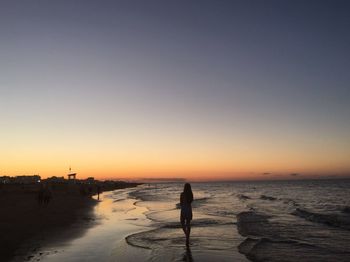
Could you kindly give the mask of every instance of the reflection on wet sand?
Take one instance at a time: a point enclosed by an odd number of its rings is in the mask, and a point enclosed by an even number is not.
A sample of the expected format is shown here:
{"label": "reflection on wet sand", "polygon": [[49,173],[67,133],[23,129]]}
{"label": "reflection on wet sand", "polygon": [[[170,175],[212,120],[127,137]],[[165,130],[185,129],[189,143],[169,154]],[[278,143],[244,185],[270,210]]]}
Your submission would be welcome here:
{"label": "reflection on wet sand", "polygon": [[[128,197],[128,192],[136,189],[126,189],[100,194],[100,200],[94,209],[94,213],[96,218],[96,225],[88,230],[82,237],[76,239],[49,243],[42,247],[34,253],[29,261],[57,262],[64,261],[68,262],[89,261],[142,261],[149,256],[150,250],[140,249],[128,245],[125,241],[125,237],[132,233],[146,230],[147,220],[143,213],[148,210],[144,207],[138,207],[134,205],[136,200]],[[120,200],[115,202],[116,198]]]}
{"label": "reflection on wet sand", "polygon": [[183,255],[182,261],[191,262],[193,262],[194,261],[192,255],[192,253],[190,247],[186,247],[186,250],[184,254]]}

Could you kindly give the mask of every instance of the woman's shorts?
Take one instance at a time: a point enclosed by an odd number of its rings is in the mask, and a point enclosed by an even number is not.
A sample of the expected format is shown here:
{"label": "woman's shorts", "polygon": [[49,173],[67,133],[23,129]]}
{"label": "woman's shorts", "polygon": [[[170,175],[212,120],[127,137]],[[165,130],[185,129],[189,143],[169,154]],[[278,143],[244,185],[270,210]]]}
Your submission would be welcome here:
{"label": "woman's shorts", "polygon": [[192,220],[192,210],[191,206],[187,207],[181,207],[181,214],[180,219],[187,220]]}

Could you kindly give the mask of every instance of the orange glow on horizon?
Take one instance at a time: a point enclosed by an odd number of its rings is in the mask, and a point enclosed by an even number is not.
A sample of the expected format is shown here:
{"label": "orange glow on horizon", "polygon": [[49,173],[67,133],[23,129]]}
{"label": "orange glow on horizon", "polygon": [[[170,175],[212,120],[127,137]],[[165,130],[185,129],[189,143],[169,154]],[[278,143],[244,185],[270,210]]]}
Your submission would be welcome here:
{"label": "orange glow on horizon", "polygon": [[[305,143],[296,144],[282,138],[273,140],[274,146],[270,146],[265,137],[256,137],[232,140],[228,137],[213,136],[212,140],[189,134],[172,139],[162,134],[153,137],[137,136],[137,140],[132,134],[118,137],[114,140],[103,140],[99,137],[90,137],[86,135],[70,137],[56,134],[51,139],[38,137],[34,138],[25,136],[8,146],[9,150],[0,153],[1,165],[0,175],[8,175],[12,176],[38,174],[44,178],[54,176],[66,176],[70,165],[73,171],[78,173],[78,177],[85,178],[92,176],[98,179],[132,179],[155,178],[182,178],[190,180],[231,180],[254,179],[287,179],[292,172],[309,176],[345,175],[350,173],[349,148],[344,146],[334,147],[329,146],[326,153],[323,149],[325,142],[319,144],[309,145]],[[264,173],[271,173],[271,175],[261,175]],[[35,137],[35,133],[30,135]]]}

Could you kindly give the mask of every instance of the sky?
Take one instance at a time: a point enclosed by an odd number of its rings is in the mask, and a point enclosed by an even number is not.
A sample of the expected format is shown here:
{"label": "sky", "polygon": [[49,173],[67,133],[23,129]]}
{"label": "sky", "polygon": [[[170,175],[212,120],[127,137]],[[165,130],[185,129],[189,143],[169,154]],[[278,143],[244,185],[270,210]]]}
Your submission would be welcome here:
{"label": "sky", "polygon": [[210,179],[266,179],[344,175],[350,175],[350,3],[346,1],[121,1],[11,1],[0,1],[0,175],[21,175],[38,174],[44,177],[66,175],[70,166],[80,179],[92,176],[99,179],[182,178],[191,180]]}

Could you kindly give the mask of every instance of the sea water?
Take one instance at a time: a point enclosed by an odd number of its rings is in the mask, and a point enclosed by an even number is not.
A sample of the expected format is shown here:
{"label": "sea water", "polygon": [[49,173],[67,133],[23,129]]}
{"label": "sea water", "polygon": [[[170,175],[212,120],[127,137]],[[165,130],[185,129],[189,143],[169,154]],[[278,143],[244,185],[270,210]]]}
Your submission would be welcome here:
{"label": "sea water", "polygon": [[[211,255],[216,255],[219,261],[228,261],[237,250],[253,261],[349,261],[350,257],[350,180],[310,180],[302,181],[238,182],[214,183],[191,183],[194,196],[193,209],[193,217],[191,237],[191,249]],[[180,249],[184,244],[184,236],[179,223],[179,197],[184,185],[176,182],[175,183],[154,184],[140,188],[129,194],[139,200],[136,205],[147,207],[146,217],[153,222],[151,230],[127,236],[127,242],[132,245],[151,249],[160,254],[165,250]],[[239,235],[235,234],[238,229]]]}

